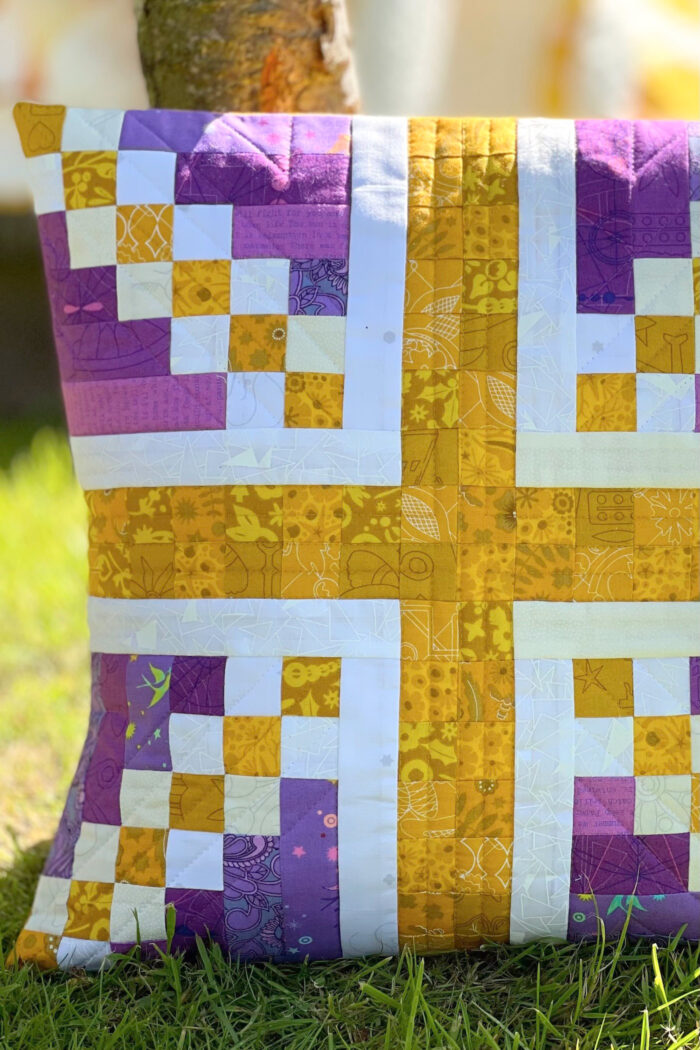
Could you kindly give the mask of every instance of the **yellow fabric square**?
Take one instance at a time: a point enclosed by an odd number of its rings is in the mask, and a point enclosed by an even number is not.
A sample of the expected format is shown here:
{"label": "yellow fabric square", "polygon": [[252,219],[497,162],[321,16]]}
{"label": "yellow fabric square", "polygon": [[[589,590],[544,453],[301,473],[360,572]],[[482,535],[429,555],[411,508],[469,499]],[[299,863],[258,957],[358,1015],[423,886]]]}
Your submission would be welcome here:
{"label": "yellow fabric square", "polygon": [[635,545],[640,546],[691,546],[697,548],[700,536],[699,532],[698,491],[686,489],[653,489],[635,491],[634,496]]}
{"label": "yellow fabric square", "polygon": [[407,839],[424,840],[427,836],[454,837],[456,824],[455,820],[456,806],[456,783],[450,780],[438,781],[418,781],[402,781],[398,783],[397,799],[398,803],[397,818],[398,837],[400,842]]}
{"label": "yellow fabric square", "polygon": [[487,259],[483,260],[464,260],[464,309],[467,314],[506,314],[515,313],[517,309],[517,261],[504,259]]}
{"label": "yellow fabric square", "polygon": [[535,544],[546,543],[564,545],[572,545],[575,537],[575,491],[570,488],[517,488],[515,492],[515,502],[517,526],[517,537],[520,542]]}
{"label": "yellow fabric square", "polygon": [[472,260],[505,259],[509,260],[516,259],[518,254],[518,213],[517,206],[513,204],[491,204],[487,205],[468,205],[464,207],[464,258]]}
{"label": "yellow fabric square", "polygon": [[634,776],[687,774],[691,772],[690,720],[689,716],[640,716],[634,718]]}
{"label": "yellow fabric square", "polygon": [[222,833],[224,829],[224,775],[212,775],[181,773],[172,774],[170,798],[170,827],[179,829]]}
{"label": "yellow fabric square", "polygon": [[441,602],[407,601],[400,604],[401,622],[402,660],[424,659],[449,660],[457,659],[459,651],[459,605],[455,602]]}
{"label": "yellow fabric square", "polygon": [[448,315],[460,313],[462,302],[462,264],[460,259],[408,259],[406,269],[405,302],[405,312],[410,313]]}
{"label": "yellow fabric square", "polygon": [[172,260],[173,209],[172,205],[121,205],[117,207],[116,238],[117,264],[168,261]]}
{"label": "yellow fabric square", "polygon": [[458,597],[459,587],[457,552],[453,543],[448,542],[434,543],[411,543],[404,541],[401,546],[400,575],[399,587],[401,599],[430,599],[438,601],[453,601]]}
{"label": "yellow fabric square", "polygon": [[67,107],[59,105],[44,105],[36,103],[21,102],[14,105],[13,114],[18,130],[24,155],[30,157],[60,152],[62,133]]}
{"label": "yellow fabric square", "polygon": [[443,780],[455,780],[457,773],[457,760],[458,726],[456,722],[400,722],[399,729],[400,752],[399,759],[399,779],[403,781],[420,781],[429,782]]}
{"label": "yellow fabric square", "polygon": [[463,314],[461,321],[460,346],[460,367],[489,372],[499,372],[506,371],[515,374],[517,354],[517,319],[508,313],[498,313],[494,315],[471,312]]}
{"label": "yellow fabric square", "polygon": [[280,596],[285,599],[328,598],[338,598],[340,594],[340,543],[317,541],[288,541],[283,545],[281,559],[281,579]]}
{"label": "yellow fabric square", "polygon": [[340,541],[342,524],[344,513],[343,507],[344,491],[343,487],[330,485],[296,485],[285,488],[283,499],[284,512],[283,521],[283,535],[285,540],[292,540],[296,542],[335,543]]}
{"label": "yellow fabric square", "polygon": [[113,893],[113,884],[90,881],[72,880],[67,905],[67,919],[64,929],[64,935],[80,939],[106,941],[110,940],[110,916]]}
{"label": "yellow fabric square", "polygon": [[586,374],[577,376],[577,432],[607,431],[636,431],[636,380],[633,374]]}
{"label": "yellow fabric square", "polygon": [[414,371],[406,371],[403,375],[403,392],[402,425],[404,430],[444,429],[457,427],[459,420],[459,374],[452,369],[419,369]]}
{"label": "yellow fabric square", "polygon": [[576,717],[618,717],[631,716],[634,712],[633,667],[631,659],[574,659],[573,664],[574,697],[575,713]]}
{"label": "yellow fabric square", "polygon": [[165,886],[165,855],[166,831],[161,829],[121,826],[119,834],[119,845],[116,866],[116,881],[145,886]]}
{"label": "yellow fabric square", "polygon": [[594,547],[577,547],[574,556],[573,601],[629,601],[633,600],[634,576],[634,550],[631,546],[610,548],[602,546]]}
{"label": "yellow fabric square", "polygon": [[469,429],[486,429],[492,427],[499,429],[515,428],[515,414],[516,392],[515,375],[507,372],[496,373],[461,369],[459,373],[459,426]]}
{"label": "yellow fabric square", "polygon": [[475,543],[514,543],[519,520],[516,516],[515,490],[509,486],[465,486],[459,488],[458,521],[458,534],[460,539]]}
{"label": "yellow fabric square", "polygon": [[225,543],[210,541],[175,543],[173,567],[174,571],[173,589],[176,598],[201,598],[224,597],[226,593],[225,586],[228,551]]}
{"label": "yellow fabric square", "polygon": [[57,951],[60,941],[60,936],[23,929],[19,933],[14,946],[7,955],[5,960],[8,967],[18,962],[27,961],[31,963],[41,970],[49,970],[57,968]]}
{"label": "yellow fabric square", "polygon": [[329,373],[287,373],[285,385],[285,407],[284,418],[286,427],[333,429],[342,429],[344,375]]}
{"label": "yellow fabric square", "polygon": [[697,572],[697,548],[651,546],[636,548],[634,554],[634,599],[640,601],[695,601],[700,595],[700,583]]}
{"label": "yellow fabric square", "polygon": [[[694,310],[696,317],[700,314],[700,258],[693,258],[693,279],[694,301]],[[690,371],[695,371],[695,369],[691,367]],[[696,324],[698,323],[696,319]]]}
{"label": "yellow fabric square", "polygon": [[502,486],[513,484],[515,473],[515,438],[514,431],[491,427],[483,430],[472,430],[468,428],[459,428],[458,433],[460,460],[459,465],[460,484],[467,486],[485,486],[489,485]]}
{"label": "yellow fabric square", "polygon": [[572,545],[539,543],[535,544],[518,543],[516,547],[515,576],[515,599],[530,601],[544,600],[561,601],[571,601],[573,596],[574,574],[574,549]]}
{"label": "yellow fabric square", "polygon": [[462,545],[459,550],[459,595],[464,601],[472,598],[494,600],[513,600],[515,591],[516,553],[514,543],[477,543]]}
{"label": "yellow fabric square", "polygon": [[459,605],[459,641],[460,659],[467,661],[493,661],[506,656],[513,657],[512,603],[496,601],[464,601]]}
{"label": "yellow fabric square", "polygon": [[283,315],[260,314],[242,315],[231,315],[230,322],[229,349],[228,367],[230,371],[283,372],[285,368],[285,361],[287,330],[287,317]]}
{"label": "yellow fabric square", "polygon": [[426,427],[415,432],[405,431],[402,438],[403,474],[403,484],[429,486],[456,485],[459,480],[459,435],[457,429],[435,429]]}
{"label": "yellow fabric square", "polygon": [[342,544],[340,554],[340,573],[339,592],[342,597],[350,599],[399,598],[399,585],[403,580],[403,570],[400,578],[400,549],[398,544],[370,542],[366,543]]}
{"label": "yellow fabric square", "polygon": [[455,661],[410,660],[401,662],[401,720],[408,722],[427,722],[456,721],[459,716],[459,664]]}
{"label": "yellow fabric square", "polygon": [[173,489],[170,499],[172,536],[178,542],[208,541],[221,542],[225,536],[227,526],[223,486],[178,486]]}
{"label": "yellow fabric square", "polygon": [[270,542],[263,540],[251,541],[233,541],[228,544],[226,550],[226,563],[224,571],[224,586],[226,596],[240,598],[281,598],[281,570],[282,548],[281,542]]}
{"label": "yellow fabric square", "polygon": [[460,721],[512,721],[514,717],[514,700],[515,690],[513,661],[508,659],[484,661],[474,661],[460,665],[461,682],[460,699]]}
{"label": "yellow fabric square", "polygon": [[345,486],[343,492],[342,515],[342,543],[358,544],[371,543],[384,544],[401,542],[401,489],[397,487],[373,486]]}
{"label": "yellow fabric square", "polygon": [[245,776],[280,776],[280,756],[281,718],[273,716],[226,716],[224,720],[224,765],[227,773]]}
{"label": "yellow fabric square", "polygon": [[400,493],[401,515],[400,537],[403,541],[432,542],[454,542],[457,538],[458,513],[461,507],[458,486],[453,485],[436,487],[404,486]]}
{"label": "yellow fabric square", "polygon": [[427,879],[427,891],[432,894],[453,893],[457,888],[456,852],[454,839],[439,837],[430,837],[425,840]]}
{"label": "yellow fabric square", "polygon": [[636,368],[638,372],[675,373],[695,373],[695,340],[694,321],[692,317],[666,316],[635,316],[636,345]]}
{"label": "yellow fabric square", "polygon": [[634,519],[636,502],[632,490],[620,490],[607,487],[598,489],[581,488],[576,491],[576,545],[582,547],[589,546],[594,547],[619,548],[632,546],[634,539]]}
{"label": "yellow fabric square", "polygon": [[129,573],[129,596],[137,598],[165,598],[174,597],[174,558],[175,548],[173,543],[138,543],[126,548]]}
{"label": "yellow fabric square", "polygon": [[225,488],[223,493],[225,522],[225,534],[231,541],[260,541],[271,542],[283,539],[284,503],[286,497],[282,486],[248,486],[238,485]]}
{"label": "yellow fabric square", "polygon": [[340,659],[321,657],[287,657],[283,659],[282,682],[282,711],[284,715],[338,717],[340,706],[340,685],[341,663]]}
{"label": "yellow fabric square", "polygon": [[203,316],[228,314],[230,309],[230,260],[193,260],[191,261],[174,261],[173,266],[173,316]]}
{"label": "yellow fabric square", "polygon": [[[403,370],[457,368],[459,359],[459,347],[460,325],[459,317],[450,313],[415,312],[404,314],[403,341]],[[448,306],[452,297],[447,297],[441,302]]]}
{"label": "yellow fabric square", "polygon": [[462,208],[458,207],[433,207],[409,208],[409,216],[407,254],[409,259],[462,259],[463,224]]}
{"label": "yellow fabric square", "polygon": [[113,151],[85,151],[83,152],[66,152],[62,154],[63,180],[66,209],[74,209],[112,205],[116,203],[116,164],[117,154]]}

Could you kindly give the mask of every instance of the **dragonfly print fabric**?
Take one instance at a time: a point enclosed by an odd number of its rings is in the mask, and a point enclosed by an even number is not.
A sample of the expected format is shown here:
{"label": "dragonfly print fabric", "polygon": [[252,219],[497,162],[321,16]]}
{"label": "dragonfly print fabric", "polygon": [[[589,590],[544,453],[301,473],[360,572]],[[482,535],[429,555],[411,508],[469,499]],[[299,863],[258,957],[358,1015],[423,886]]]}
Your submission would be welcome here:
{"label": "dragonfly print fabric", "polygon": [[94,968],[133,945],[186,951],[200,934],[238,958],[283,960],[470,948],[491,941],[592,937],[602,921],[613,937],[628,920],[633,936],[700,935],[700,351],[700,125],[665,122],[432,119],[91,111],[20,104],[16,116],[34,189],[74,462],[88,507],[92,702],[87,739],[16,956],[47,966]]}

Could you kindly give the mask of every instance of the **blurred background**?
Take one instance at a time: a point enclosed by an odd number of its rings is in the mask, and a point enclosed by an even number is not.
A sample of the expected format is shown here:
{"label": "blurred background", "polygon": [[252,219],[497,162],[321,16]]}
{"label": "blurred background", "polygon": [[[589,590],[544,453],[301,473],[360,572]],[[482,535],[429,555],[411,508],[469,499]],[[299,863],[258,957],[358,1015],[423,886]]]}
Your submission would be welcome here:
{"label": "blurred background", "polygon": [[[35,224],[10,108],[18,98],[82,106],[129,108],[147,105],[137,48],[133,0],[0,0],[0,363],[0,615],[4,627],[0,637],[0,866],[11,857],[16,846],[28,846],[54,828],[57,804],[74,766],[87,712],[87,642],[84,613],[85,565],[82,500],[71,475]],[[488,0],[347,0],[364,111],[374,113],[653,117],[700,119],[700,0]]]}

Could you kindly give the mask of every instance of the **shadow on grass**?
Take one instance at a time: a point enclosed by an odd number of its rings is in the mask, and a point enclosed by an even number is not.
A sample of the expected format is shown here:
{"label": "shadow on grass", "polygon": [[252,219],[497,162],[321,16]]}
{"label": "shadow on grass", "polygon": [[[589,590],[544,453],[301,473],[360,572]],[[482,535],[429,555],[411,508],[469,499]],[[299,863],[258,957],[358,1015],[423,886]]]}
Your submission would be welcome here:
{"label": "shadow on grass", "polygon": [[14,863],[9,867],[0,869],[0,940],[5,953],[14,940],[29,914],[36,886],[51,844],[49,840],[45,840],[24,851],[17,851]]}

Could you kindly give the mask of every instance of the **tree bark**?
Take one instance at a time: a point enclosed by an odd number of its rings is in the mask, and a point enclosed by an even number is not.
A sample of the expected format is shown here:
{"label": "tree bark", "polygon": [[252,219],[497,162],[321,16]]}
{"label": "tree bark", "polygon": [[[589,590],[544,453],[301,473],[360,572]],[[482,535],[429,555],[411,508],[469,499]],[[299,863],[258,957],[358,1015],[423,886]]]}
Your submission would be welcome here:
{"label": "tree bark", "polygon": [[344,0],[135,0],[138,25],[138,42],[151,105],[158,107],[220,111],[355,112],[358,102],[355,73],[349,43],[349,31]]}

